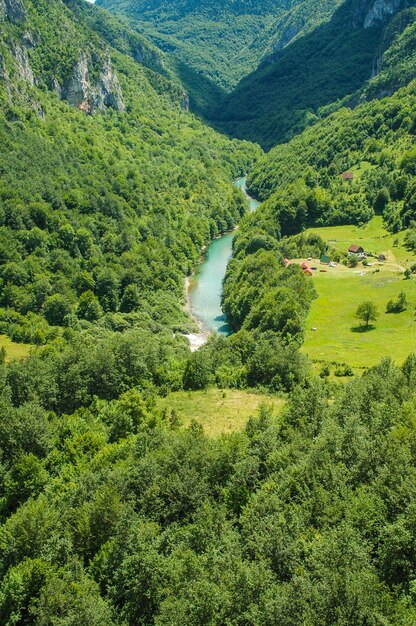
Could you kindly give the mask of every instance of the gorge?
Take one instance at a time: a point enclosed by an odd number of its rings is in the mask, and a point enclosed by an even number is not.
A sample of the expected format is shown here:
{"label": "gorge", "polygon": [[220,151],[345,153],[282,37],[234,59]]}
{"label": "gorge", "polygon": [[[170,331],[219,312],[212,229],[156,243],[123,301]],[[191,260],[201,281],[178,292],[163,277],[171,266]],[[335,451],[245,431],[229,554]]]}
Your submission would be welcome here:
{"label": "gorge", "polygon": [[[221,301],[223,289],[223,282],[226,272],[228,263],[232,255],[232,245],[235,232],[230,232],[222,235],[212,241],[204,255],[203,261],[197,268],[195,273],[187,284],[187,296],[190,312],[200,327],[200,334],[190,334],[191,349],[195,349],[201,346],[207,339],[210,333],[217,332],[227,336],[231,330],[227,325],[226,318],[222,310]],[[242,177],[235,182],[236,187],[242,190],[249,203],[249,211],[253,212],[260,206],[260,202],[248,195],[246,188],[246,177]]]}

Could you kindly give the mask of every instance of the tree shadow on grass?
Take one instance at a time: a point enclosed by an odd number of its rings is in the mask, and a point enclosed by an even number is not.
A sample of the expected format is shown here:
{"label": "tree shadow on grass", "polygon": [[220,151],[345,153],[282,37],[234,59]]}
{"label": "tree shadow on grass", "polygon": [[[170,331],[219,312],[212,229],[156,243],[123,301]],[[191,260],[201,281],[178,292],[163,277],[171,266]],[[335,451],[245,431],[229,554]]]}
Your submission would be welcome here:
{"label": "tree shadow on grass", "polygon": [[370,325],[372,324],[368,325],[369,326],[363,325],[355,326],[351,328],[351,331],[355,333],[364,333],[369,332],[375,329],[376,328],[375,325]]}

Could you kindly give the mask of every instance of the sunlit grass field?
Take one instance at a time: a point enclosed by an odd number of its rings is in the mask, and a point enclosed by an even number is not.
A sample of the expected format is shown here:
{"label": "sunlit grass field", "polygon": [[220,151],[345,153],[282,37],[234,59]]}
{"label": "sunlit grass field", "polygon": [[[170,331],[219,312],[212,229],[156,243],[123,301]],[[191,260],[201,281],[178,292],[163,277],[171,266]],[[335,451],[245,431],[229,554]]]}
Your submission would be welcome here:
{"label": "sunlit grass field", "polygon": [[224,434],[243,430],[249,418],[258,414],[259,408],[262,403],[271,406],[276,414],[282,410],[284,400],[271,395],[255,393],[241,390],[230,390],[208,389],[203,391],[182,391],[171,393],[165,398],[159,399],[157,409],[162,410],[174,410],[184,426],[190,425],[190,421],[195,420],[202,425],[207,435],[214,437]]}
{"label": "sunlit grass field", "polygon": [[16,343],[4,335],[0,335],[0,348],[4,347],[6,351],[6,356],[5,358],[6,362],[10,362],[12,360],[18,360],[27,357],[29,353],[33,346],[26,344]]}
{"label": "sunlit grass field", "polygon": [[313,228],[306,232],[313,232],[319,234],[330,246],[341,252],[347,251],[350,245],[355,243],[362,246],[365,250],[374,254],[386,254],[389,262],[405,263],[415,261],[415,256],[406,249],[403,244],[405,235],[405,231],[395,234],[390,233],[383,227],[383,220],[381,216],[376,216],[369,222],[361,227],[353,225],[316,228]]}
{"label": "sunlit grass field", "polygon": [[[382,264],[371,258],[372,267],[365,269],[361,263],[354,269],[338,266],[334,268],[328,267],[326,273],[317,272],[313,279],[319,297],[313,302],[307,321],[306,340],[302,349],[311,359],[346,363],[355,368],[364,368],[378,363],[382,357],[390,356],[400,364],[416,346],[416,321],[415,317],[416,295],[416,279],[404,280],[403,269],[416,261],[415,257],[403,246],[404,233],[393,235],[384,230],[381,218],[377,217],[364,227],[347,226],[312,229],[336,249],[344,252],[353,242],[363,246],[365,250],[378,254],[382,253],[387,256],[387,262]],[[360,322],[354,315],[359,304],[367,300],[373,301],[378,306],[379,316],[371,331],[360,332]],[[397,314],[386,314],[386,304],[391,299],[396,299],[401,291],[405,292],[408,303],[406,312]]]}

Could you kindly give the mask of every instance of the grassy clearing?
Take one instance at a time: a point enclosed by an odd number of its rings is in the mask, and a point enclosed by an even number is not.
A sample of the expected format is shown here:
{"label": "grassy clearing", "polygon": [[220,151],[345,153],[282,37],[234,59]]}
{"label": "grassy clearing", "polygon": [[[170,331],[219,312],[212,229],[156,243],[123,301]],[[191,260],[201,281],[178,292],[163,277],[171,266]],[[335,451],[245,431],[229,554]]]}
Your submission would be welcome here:
{"label": "grassy clearing", "polygon": [[285,401],[274,396],[239,390],[229,390],[210,389],[202,391],[182,391],[172,393],[165,398],[161,398],[158,403],[158,410],[175,410],[185,427],[194,419],[203,426],[207,435],[213,437],[242,430],[250,417],[257,414],[259,407],[262,403],[273,406],[275,413],[279,413]]}
{"label": "grassy clearing", "polygon": [[29,353],[33,346],[28,344],[15,343],[11,339],[4,335],[0,335],[0,348],[4,347],[6,351],[6,362],[9,362],[13,360],[18,360],[28,357]]}
{"label": "grassy clearing", "polygon": [[383,226],[383,220],[381,216],[376,216],[368,223],[361,227],[352,225],[317,228],[310,229],[310,232],[319,234],[330,246],[338,251],[346,252],[351,244],[357,244],[362,246],[366,251],[375,254],[385,254],[389,264],[396,264],[405,266],[415,261],[415,256],[405,248],[403,244],[405,232],[394,234],[389,233]]}
{"label": "grassy clearing", "polygon": [[[378,363],[382,357],[390,356],[400,364],[412,350],[416,350],[416,279],[404,280],[402,270],[415,261],[415,257],[403,247],[404,232],[394,236],[384,230],[381,219],[377,217],[363,228],[348,226],[312,229],[337,249],[345,251],[352,242],[361,245],[369,252],[386,254],[388,262],[381,264],[377,262],[366,270],[361,263],[354,269],[338,266],[334,268],[328,267],[326,273],[317,272],[313,279],[319,297],[313,303],[307,322],[306,340],[302,350],[312,359],[346,363],[355,368],[365,368]],[[380,314],[374,328],[366,332],[360,332],[360,322],[354,317],[357,306],[365,300],[372,300],[377,306]],[[398,314],[386,314],[386,304],[391,299],[396,299],[401,290],[406,293],[408,303],[406,312]]]}
{"label": "grassy clearing", "polygon": [[354,174],[354,180],[360,180],[364,173],[365,173],[376,167],[367,161],[361,161],[360,163],[350,169]]}

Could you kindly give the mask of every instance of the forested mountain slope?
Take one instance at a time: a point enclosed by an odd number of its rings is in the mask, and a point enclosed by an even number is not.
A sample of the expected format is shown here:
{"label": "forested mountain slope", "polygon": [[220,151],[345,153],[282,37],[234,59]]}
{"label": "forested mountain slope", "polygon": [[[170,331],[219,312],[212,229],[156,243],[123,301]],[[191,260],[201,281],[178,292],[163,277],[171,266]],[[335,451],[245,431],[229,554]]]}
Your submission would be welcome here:
{"label": "forested mountain slope", "polygon": [[384,95],[405,84],[415,76],[414,51],[414,38],[411,31],[415,16],[414,11],[405,8],[415,2],[399,1],[371,2],[367,0],[346,0],[334,13],[331,19],[303,37],[298,38],[268,62],[264,63],[254,72],[243,80],[227,98],[221,102],[212,116],[216,123],[233,135],[253,139],[259,142],[268,149],[277,143],[286,141],[306,127],[315,122],[340,100],[354,102],[354,94],[361,91],[368,80],[377,73],[381,72],[379,89],[374,85],[366,91],[367,95]]}
{"label": "forested mountain slope", "polygon": [[[183,290],[183,279],[197,259],[201,246],[217,233],[234,225],[244,209],[242,200],[229,181],[245,169],[257,151],[250,146],[226,140],[196,121],[183,107],[184,92],[179,83],[167,79],[159,56],[152,46],[134,37],[117,39],[116,25],[98,9],[74,2],[29,2],[6,2],[2,25],[0,98],[1,102],[1,269],[0,302],[3,329],[27,341],[43,343],[56,327],[88,324],[105,316],[105,324],[112,326],[111,317],[120,311],[128,317],[113,322],[123,327],[137,323],[129,315],[140,307],[141,316],[177,323],[182,317],[179,306]],[[108,46],[101,33],[116,46],[126,48],[127,56]],[[144,58],[158,73],[133,60]]]}
{"label": "forested mountain slope", "polygon": [[[266,201],[251,222],[254,228],[276,229],[284,234],[302,231],[305,226],[316,224],[322,225],[366,222],[376,213],[382,213],[388,226],[394,231],[405,229],[416,216],[415,158],[414,137],[416,129],[416,99],[415,80],[409,86],[398,91],[393,95],[380,100],[376,99],[360,105],[354,109],[343,108],[304,132],[287,144],[275,147],[252,168],[248,181],[249,189],[259,197]],[[342,179],[342,173],[352,169],[360,172],[350,184]]]}
{"label": "forested mountain slope", "polygon": [[392,93],[415,78],[416,69],[416,8],[409,8],[398,13],[385,30],[383,37],[375,62],[374,77],[365,84],[359,95],[360,101],[374,97],[381,98]]}
{"label": "forested mountain slope", "polygon": [[[415,493],[416,470],[415,390],[416,362],[412,357],[399,369],[387,361],[338,391],[315,379],[293,393],[282,416],[277,419],[264,410],[257,419],[251,419],[244,433],[208,440],[197,424],[179,431],[174,417],[161,419],[136,389],[111,402],[95,400],[93,406],[59,418],[47,408],[53,391],[38,386],[42,403],[19,403],[23,383],[30,385],[37,369],[41,367],[45,382],[51,380],[53,364],[51,356],[5,370],[0,366],[2,394],[0,428],[2,451],[2,511],[4,522],[0,529],[0,620],[6,626],[16,624],[40,626],[172,626],[229,625],[272,626],[364,626],[409,626],[416,621],[414,590],[415,564]],[[83,362],[91,346],[78,345]]]}
{"label": "forested mountain slope", "polygon": [[[315,2],[308,0],[277,0],[206,2],[202,0],[166,2],[162,0],[150,3],[139,0],[98,0],[98,4],[115,13],[127,16],[135,27],[148,36],[161,48],[171,53],[183,64],[226,91],[234,87],[245,75],[254,70],[262,59],[287,45],[295,37],[305,33],[330,16],[341,0],[322,0]],[[203,113],[208,113],[208,106],[215,106],[215,98],[206,103]],[[186,80],[186,74],[183,70],[182,77]]]}
{"label": "forested mountain slope", "polygon": [[[342,109],[264,157],[256,146],[216,134],[188,112],[186,94],[161,53],[121,21],[78,0],[0,0],[0,333],[38,345],[25,360],[8,362],[0,350],[0,623],[5,626],[299,626],[409,626],[415,623],[416,358],[411,356],[399,367],[387,361],[345,386],[314,378],[307,360],[300,352],[308,311],[315,294],[314,283],[295,265],[286,268],[282,260],[288,249],[296,256],[324,253],[328,245],[317,236],[291,235],[315,220],[365,220],[375,210],[383,213],[391,229],[403,228],[415,216],[415,84],[379,101],[364,91],[355,96],[364,102],[354,110]],[[266,200],[256,214],[243,218],[225,284],[223,304],[234,335],[214,338],[193,355],[183,334],[192,324],[183,309],[183,284],[209,239],[239,223],[247,208],[243,197],[230,181],[250,169],[249,187]],[[176,412],[157,409],[157,399],[175,390],[202,390],[212,384],[222,389],[256,387],[281,395],[286,407],[278,417],[264,406],[242,432],[209,440],[196,422],[184,429]],[[412,31],[402,30],[381,57],[388,81],[397,56],[410,68]],[[362,176],[350,186],[340,181],[340,173],[359,162]]]}

